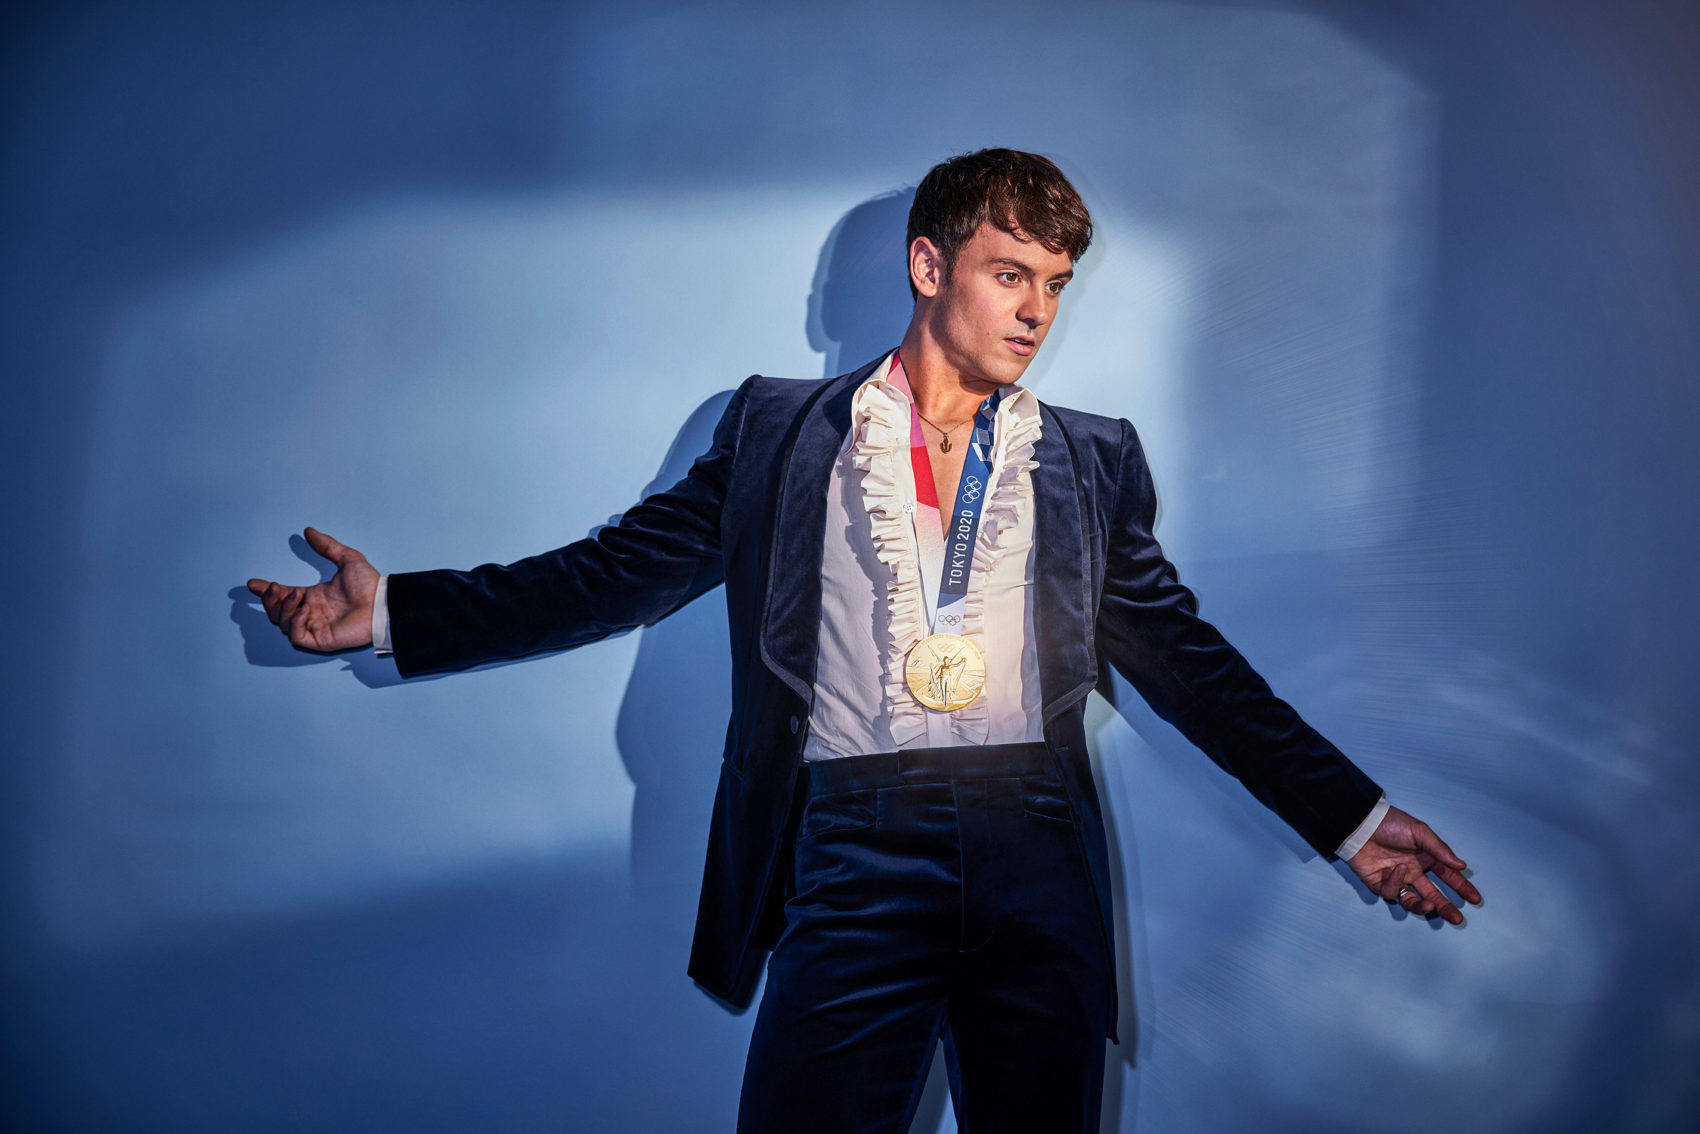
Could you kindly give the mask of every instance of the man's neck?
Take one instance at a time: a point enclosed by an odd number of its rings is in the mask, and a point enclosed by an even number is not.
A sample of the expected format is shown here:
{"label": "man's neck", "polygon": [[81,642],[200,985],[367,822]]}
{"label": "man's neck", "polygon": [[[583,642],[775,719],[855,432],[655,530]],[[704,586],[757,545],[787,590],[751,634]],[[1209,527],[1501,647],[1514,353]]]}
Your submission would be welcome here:
{"label": "man's neck", "polygon": [[910,325],[899,348],[899,355],[918,411],[922,417],[942,428],[971,419],[982,401],[998,389],[997,384],[965,373],[951,362],[937,344],[914,319]]}

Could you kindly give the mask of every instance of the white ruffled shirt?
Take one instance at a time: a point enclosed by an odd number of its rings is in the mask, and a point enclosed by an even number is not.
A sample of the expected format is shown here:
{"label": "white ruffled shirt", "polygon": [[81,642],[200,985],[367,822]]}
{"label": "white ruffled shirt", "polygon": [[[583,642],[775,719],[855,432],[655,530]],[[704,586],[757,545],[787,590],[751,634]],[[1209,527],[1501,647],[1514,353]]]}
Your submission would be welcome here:
{"label": "white ruffled shirt", "polygon": [[1038,402],[1030,392],[1015,386],[1002,398],[996,413],[988,495],[977,535],[960,632],[980,647],[988,665],[985,692],[974,704],[954,712],[928,710],[908,691],[904,665],[910,649],[932,631],[942,560],[943,538],[923,539],[917,531],[916,493],[910,455],[910,398],[888,379],[895,353],[880,364],[853,397],[849,435],[834,464],[828,488],[822,566],[822,607],[814,702],[803,758],[813,760],[915,748],[1042,741],[1042,706],[1029,583],[1034,567],[1032,488],[1033,451],[1041,430]]}

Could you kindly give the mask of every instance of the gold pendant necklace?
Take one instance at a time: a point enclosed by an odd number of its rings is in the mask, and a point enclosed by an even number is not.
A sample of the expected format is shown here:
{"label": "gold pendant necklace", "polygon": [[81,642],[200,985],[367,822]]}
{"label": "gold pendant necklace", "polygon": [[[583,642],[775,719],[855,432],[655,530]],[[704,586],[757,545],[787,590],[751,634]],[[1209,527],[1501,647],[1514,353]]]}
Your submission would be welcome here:
{"label": "gold pendant necklace", "polygon": [[951,451],[950,434],[968,422],[958,422],[947,430],[919,414],[918,408],[915,413],[922,421],[931,426],[941,434],[940,449],[941,453],[947,453]]}

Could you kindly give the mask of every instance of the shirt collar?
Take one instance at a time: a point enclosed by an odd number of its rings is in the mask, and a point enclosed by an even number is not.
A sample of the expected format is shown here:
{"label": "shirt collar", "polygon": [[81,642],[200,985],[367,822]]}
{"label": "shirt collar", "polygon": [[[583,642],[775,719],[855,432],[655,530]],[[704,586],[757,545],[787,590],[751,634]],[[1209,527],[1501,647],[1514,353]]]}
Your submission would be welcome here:
{"label": "shirt collar", "polygon": [[[853,424],[863,420],[868,410],[869,399],[880,395],[901,402],[906,414],[910,406],[910,399],[899,386],[890,381],[891,370],[898,360],[898,352],[894,349],[884,357],[858,389],[852,401],[852,426],[846,448],[853,444],[857,431]],[[1002,433],[1002,425],[1040,416],[1038,401],[1030,390],[1017,384],[1009,386],[999,404],[996,417]]]}

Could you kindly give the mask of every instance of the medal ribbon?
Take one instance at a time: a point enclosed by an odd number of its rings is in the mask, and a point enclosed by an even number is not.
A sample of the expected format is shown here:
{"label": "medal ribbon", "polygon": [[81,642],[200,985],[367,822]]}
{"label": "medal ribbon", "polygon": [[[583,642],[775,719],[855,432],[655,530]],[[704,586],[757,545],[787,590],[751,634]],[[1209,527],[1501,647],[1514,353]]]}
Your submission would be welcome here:
{"label": "medal ribbon", "polygon": [[[975,545],[986,497],[990,493],[995,414],[1004,392],[1001,387],[981,403],[976,413],[954,507],[945,533],[941,572],[932,633],[960,633]],[[894,361],[890,378],[909,395],[911,411],[911,463],[918,507],[916,527],[932,523],[939,506],[929,452],[921,426],[921,420],[900,361]],[[935,538],[939,527],[933,526],[930,532]]]}

